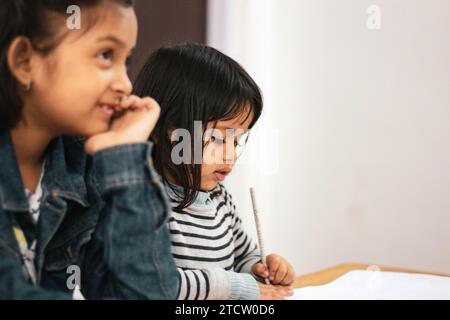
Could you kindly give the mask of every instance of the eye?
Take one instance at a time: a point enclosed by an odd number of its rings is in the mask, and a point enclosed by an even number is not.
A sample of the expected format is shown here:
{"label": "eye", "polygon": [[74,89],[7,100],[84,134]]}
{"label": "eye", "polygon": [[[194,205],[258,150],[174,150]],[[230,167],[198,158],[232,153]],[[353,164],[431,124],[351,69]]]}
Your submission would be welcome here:
{"label": "eye", "polygon": [[112,60],[113,52],[112,48],[107,50],[101,51],[98,56],[103,60],[107,60],[108,61]]}
{"label": "eye", "polygon": [[224,140],[214,136],[211,136],[211,142],[215,143],[217,145],[222,145],[224,144]]}
{"label": "eye", "polygon": [[235,146],[237,145],[241,147],[245,146],[247,144],[249,137],[249,132],[247,132],[237,138],[235,141]]}
{"label": "eye", "polygon": [[129,68],[131,64],[132,60],[131,56],[130,56],[126,58],[125,64],[127,68]]}

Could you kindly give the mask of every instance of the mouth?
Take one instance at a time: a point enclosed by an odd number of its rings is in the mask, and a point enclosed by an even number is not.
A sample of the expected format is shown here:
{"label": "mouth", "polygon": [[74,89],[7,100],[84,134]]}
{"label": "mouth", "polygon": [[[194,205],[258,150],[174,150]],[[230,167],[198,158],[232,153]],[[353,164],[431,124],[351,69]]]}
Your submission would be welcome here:
{"label": "mouth", "polygon": [[227,176],[229,175],[232,170],[231,168],[226,168],[222,169],[214,171],[214,175],[218,181],[224,181]]}
{"label": "mouth", "polygon": [[97,107],[103,114],[109,118],[113,116],[116,111],[117,107],[116,105],[112,104],[101,103],[97,105]]}

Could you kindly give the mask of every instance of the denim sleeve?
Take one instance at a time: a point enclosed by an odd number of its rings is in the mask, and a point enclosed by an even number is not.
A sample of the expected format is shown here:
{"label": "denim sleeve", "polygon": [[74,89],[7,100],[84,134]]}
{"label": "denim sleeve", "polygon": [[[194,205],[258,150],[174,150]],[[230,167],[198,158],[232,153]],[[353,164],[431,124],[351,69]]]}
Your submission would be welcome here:
{"label": "denim sleeve", "polygon": [[151,157],[152,143],[128,144],[107,149],[95,154],[93,164],[93,174],[104,205],[96,230],[86,250],[81,292],[88,299],[175,299],[178,291],[178,279],[176,267],[170,249],[170,239],[167,224],[169,205],[164,191],[153,168]]}
{"label": "denim sleeve", "polygon": [[72,295],[63,292],[48,290],[38,286],[31,285],[22,270],[21,263],[6,255],[3,255],[0,249],[0,284],[1,282],[0,291],[0,300],[68,300],[72,299]]}

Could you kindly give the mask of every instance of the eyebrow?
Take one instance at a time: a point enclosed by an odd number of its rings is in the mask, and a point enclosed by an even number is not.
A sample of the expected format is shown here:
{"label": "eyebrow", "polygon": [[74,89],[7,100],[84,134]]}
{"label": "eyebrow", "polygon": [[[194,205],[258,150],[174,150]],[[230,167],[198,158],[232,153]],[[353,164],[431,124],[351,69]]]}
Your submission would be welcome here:
{"label": "eyebrow", "polygon": [[245,134],[246,133],[249,131],[251,130],[249,129],[239,128],[235,129],[230,127],[218,126],[214,127],[216,129],[221,129],[228,130],[226,129],[235,130],[243,130]]}
{"label": "eyebrow", "polygon": [[[109,35],[107,36],[101,37],[96,40],[99,41],[110,41],[115,43],[120,46],[125,48],[126,47],[126,43],[120,39],[115,36],[111,35]],[[129,51],[131,51],[135,48],[133,48]]]}

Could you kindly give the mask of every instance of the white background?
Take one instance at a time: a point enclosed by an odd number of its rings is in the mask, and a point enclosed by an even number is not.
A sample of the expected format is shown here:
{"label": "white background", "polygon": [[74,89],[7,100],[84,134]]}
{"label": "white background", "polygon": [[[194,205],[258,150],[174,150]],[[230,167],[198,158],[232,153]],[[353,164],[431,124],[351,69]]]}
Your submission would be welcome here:
{"label": "white background", "polygon": [[[256,186],[267,251],[279,253],[290,260],[300,275],[345,262],[363,262],[450,273],[450,0],[338,0],[209,0],[208,43],[241,62],[261,87],[265,97],[264,115],[254,131],[246,154],[227,183],[250,233],[255,235],[248,186]],[[371,5],[378,5],[381,10],[381,30],[368,30],[366,22],[369,17],[365,10]]]}

